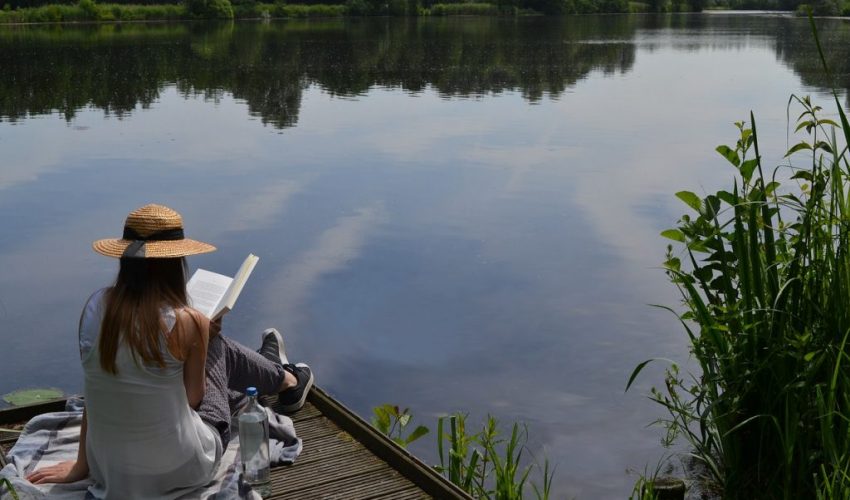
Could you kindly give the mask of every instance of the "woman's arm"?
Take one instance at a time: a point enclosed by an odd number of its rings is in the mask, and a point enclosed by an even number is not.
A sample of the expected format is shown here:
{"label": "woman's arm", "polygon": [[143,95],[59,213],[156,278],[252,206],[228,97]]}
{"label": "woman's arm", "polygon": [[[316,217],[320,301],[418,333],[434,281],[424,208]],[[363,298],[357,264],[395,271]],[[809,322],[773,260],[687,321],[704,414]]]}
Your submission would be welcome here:
{"label": "woman's arm", "polygon": [[86,451],[87,425],[87,414],[84,409],[81,427],[80,440],[77,460],[66,461],[47,467],[37,470],[27,476],[26,479],[34,484],[51,483],[66,483],[78,481],[87,477],[89,473]]}
{"label": "woman's arm", "polygon": [[186,354],[184,364],[183,380],[189,404],[192,408],[197,409],[204,396],[205,388],[205,368],[209,337],[210,323],[207,318],[193,310],[185,310],[178,315],[178,322],[180,322],[181,338],[183,346],[183,350]]}

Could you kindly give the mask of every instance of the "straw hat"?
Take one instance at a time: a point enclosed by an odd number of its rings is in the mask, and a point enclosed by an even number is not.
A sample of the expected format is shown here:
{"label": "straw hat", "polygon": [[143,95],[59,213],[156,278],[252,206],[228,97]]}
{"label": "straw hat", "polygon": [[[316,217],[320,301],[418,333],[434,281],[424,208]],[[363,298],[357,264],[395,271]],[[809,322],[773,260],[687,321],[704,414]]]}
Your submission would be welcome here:
{"label": "straw hat", "polygon": [[103,239],[95,241],[92,246],[96,252],[109,257],[156,258],[171,258],[211,252],[216,250],[215,246],[195,240],[184,238],[182,218],[179,213],[170,208],[155,204],[149,204],[133,211],[126,218],[122,239]]}

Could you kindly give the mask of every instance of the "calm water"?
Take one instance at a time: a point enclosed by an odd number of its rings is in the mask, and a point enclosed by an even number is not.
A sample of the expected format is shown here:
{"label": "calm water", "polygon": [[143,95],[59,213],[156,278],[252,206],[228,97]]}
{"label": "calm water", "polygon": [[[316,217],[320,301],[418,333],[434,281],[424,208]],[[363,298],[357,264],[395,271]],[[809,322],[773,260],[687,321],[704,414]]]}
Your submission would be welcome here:
{"label": "calm water", "polygon": [[[457,410],[529,423],[531,451],[556,463],[558,497],[625,498],[635,477],[626,470],[652,468],[661,455],[659,429],[644,427],[661,414],[643,395],[661,380],[659,371],[648,372],[632,393],[622,393],[627,377],[637,362],[658,355],[686,362],[687,348],[675,318],[646,304],[677,304],[677,297],[658,267],[666,244],[658,235],[685,211],[672,195],[683,188],[700,192],[727,186],[733,172],[712,149],[735,138],[732,123],[756,112],[768,163],[778,164],[786,144],[786,104],[791,93],[811,93],[829,107],[805,20],[751,15],[696,15],[679,17],[590,16],[571,19],[480,19],[376,20],[260,23],[1,28],[0,38],[0,394],[25,386],[57,386],[69,392],[82,390],[75,329],[81,305],[90,292],[112,280],[117,264],[90,251],[91,240],[119,235],[125,213],[147,202],[165,203],[183,212],[188,235],[218,244],[220,252],[191,259],[191,265],[231,274],[249,251],[262,259],[225,327],[229,335],[254,346],[262,329],[273,324],[285,332],[291,358],[311,362],[320,384],[363,415],[385,401],[410,406],[418,421],[434,428],[436,416]],[[850,86],[850,23],[823,22],[824,40],[841,89]],[[428,461],[435,460],[433,435],[413,447]]]}

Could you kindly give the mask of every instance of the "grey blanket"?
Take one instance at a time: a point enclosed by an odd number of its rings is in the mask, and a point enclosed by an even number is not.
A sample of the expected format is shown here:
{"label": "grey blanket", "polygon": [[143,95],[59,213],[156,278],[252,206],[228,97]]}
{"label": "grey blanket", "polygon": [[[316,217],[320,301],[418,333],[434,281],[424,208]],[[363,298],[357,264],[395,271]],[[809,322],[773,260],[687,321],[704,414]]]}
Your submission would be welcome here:
{"label": "grey blanket", "polygon": [[[15,489],[20,500],[39,500],[47,498],[61,500],[90,500],[94,498],[87,490],[90,480],[64,484],[34,485],[24,479],[27,474],[39,468],[68,460],[76,459],[78,449],[83,407],[82,400],[77,397],[68,400],[66,411],[39,415],[28,422],[22,434],[6,458],[8,463],[0,472],[0,478],[8,479]],[[210,483],[183,498],[221,500],[238,498],[251,499],[261,499],[260,495],[239,481],[241,466],[239,455],[238,433],[234,427],[233,438],[224,453],[219,468]],[[272,466],[292,463],[302,450],[302,442],[296,435],[292,420],[288,417],[277,414],[267,408],[271,438],[270,447]],[[0,486],[0,499],[5,500],[12,498],[5,487]]]}

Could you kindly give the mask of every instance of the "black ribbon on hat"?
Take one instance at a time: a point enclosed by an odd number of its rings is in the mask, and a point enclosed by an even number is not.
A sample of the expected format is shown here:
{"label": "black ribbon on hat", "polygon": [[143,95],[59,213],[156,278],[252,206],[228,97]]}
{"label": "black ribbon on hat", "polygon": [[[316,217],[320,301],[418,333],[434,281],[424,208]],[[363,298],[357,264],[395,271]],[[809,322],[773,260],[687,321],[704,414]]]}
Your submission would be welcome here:
{"label": "black ribbon on hat", "polygon": [[153,233],[146,236],[142,236],[132,228],[124,226],[122,239],[127,240],[132,240],[132,243],[123,251],[122,257],[138,258],[142,258],[146,257],[145,245],[147,241],[171,241],[184,239],[184,233],[182,228],[164,230]]}

